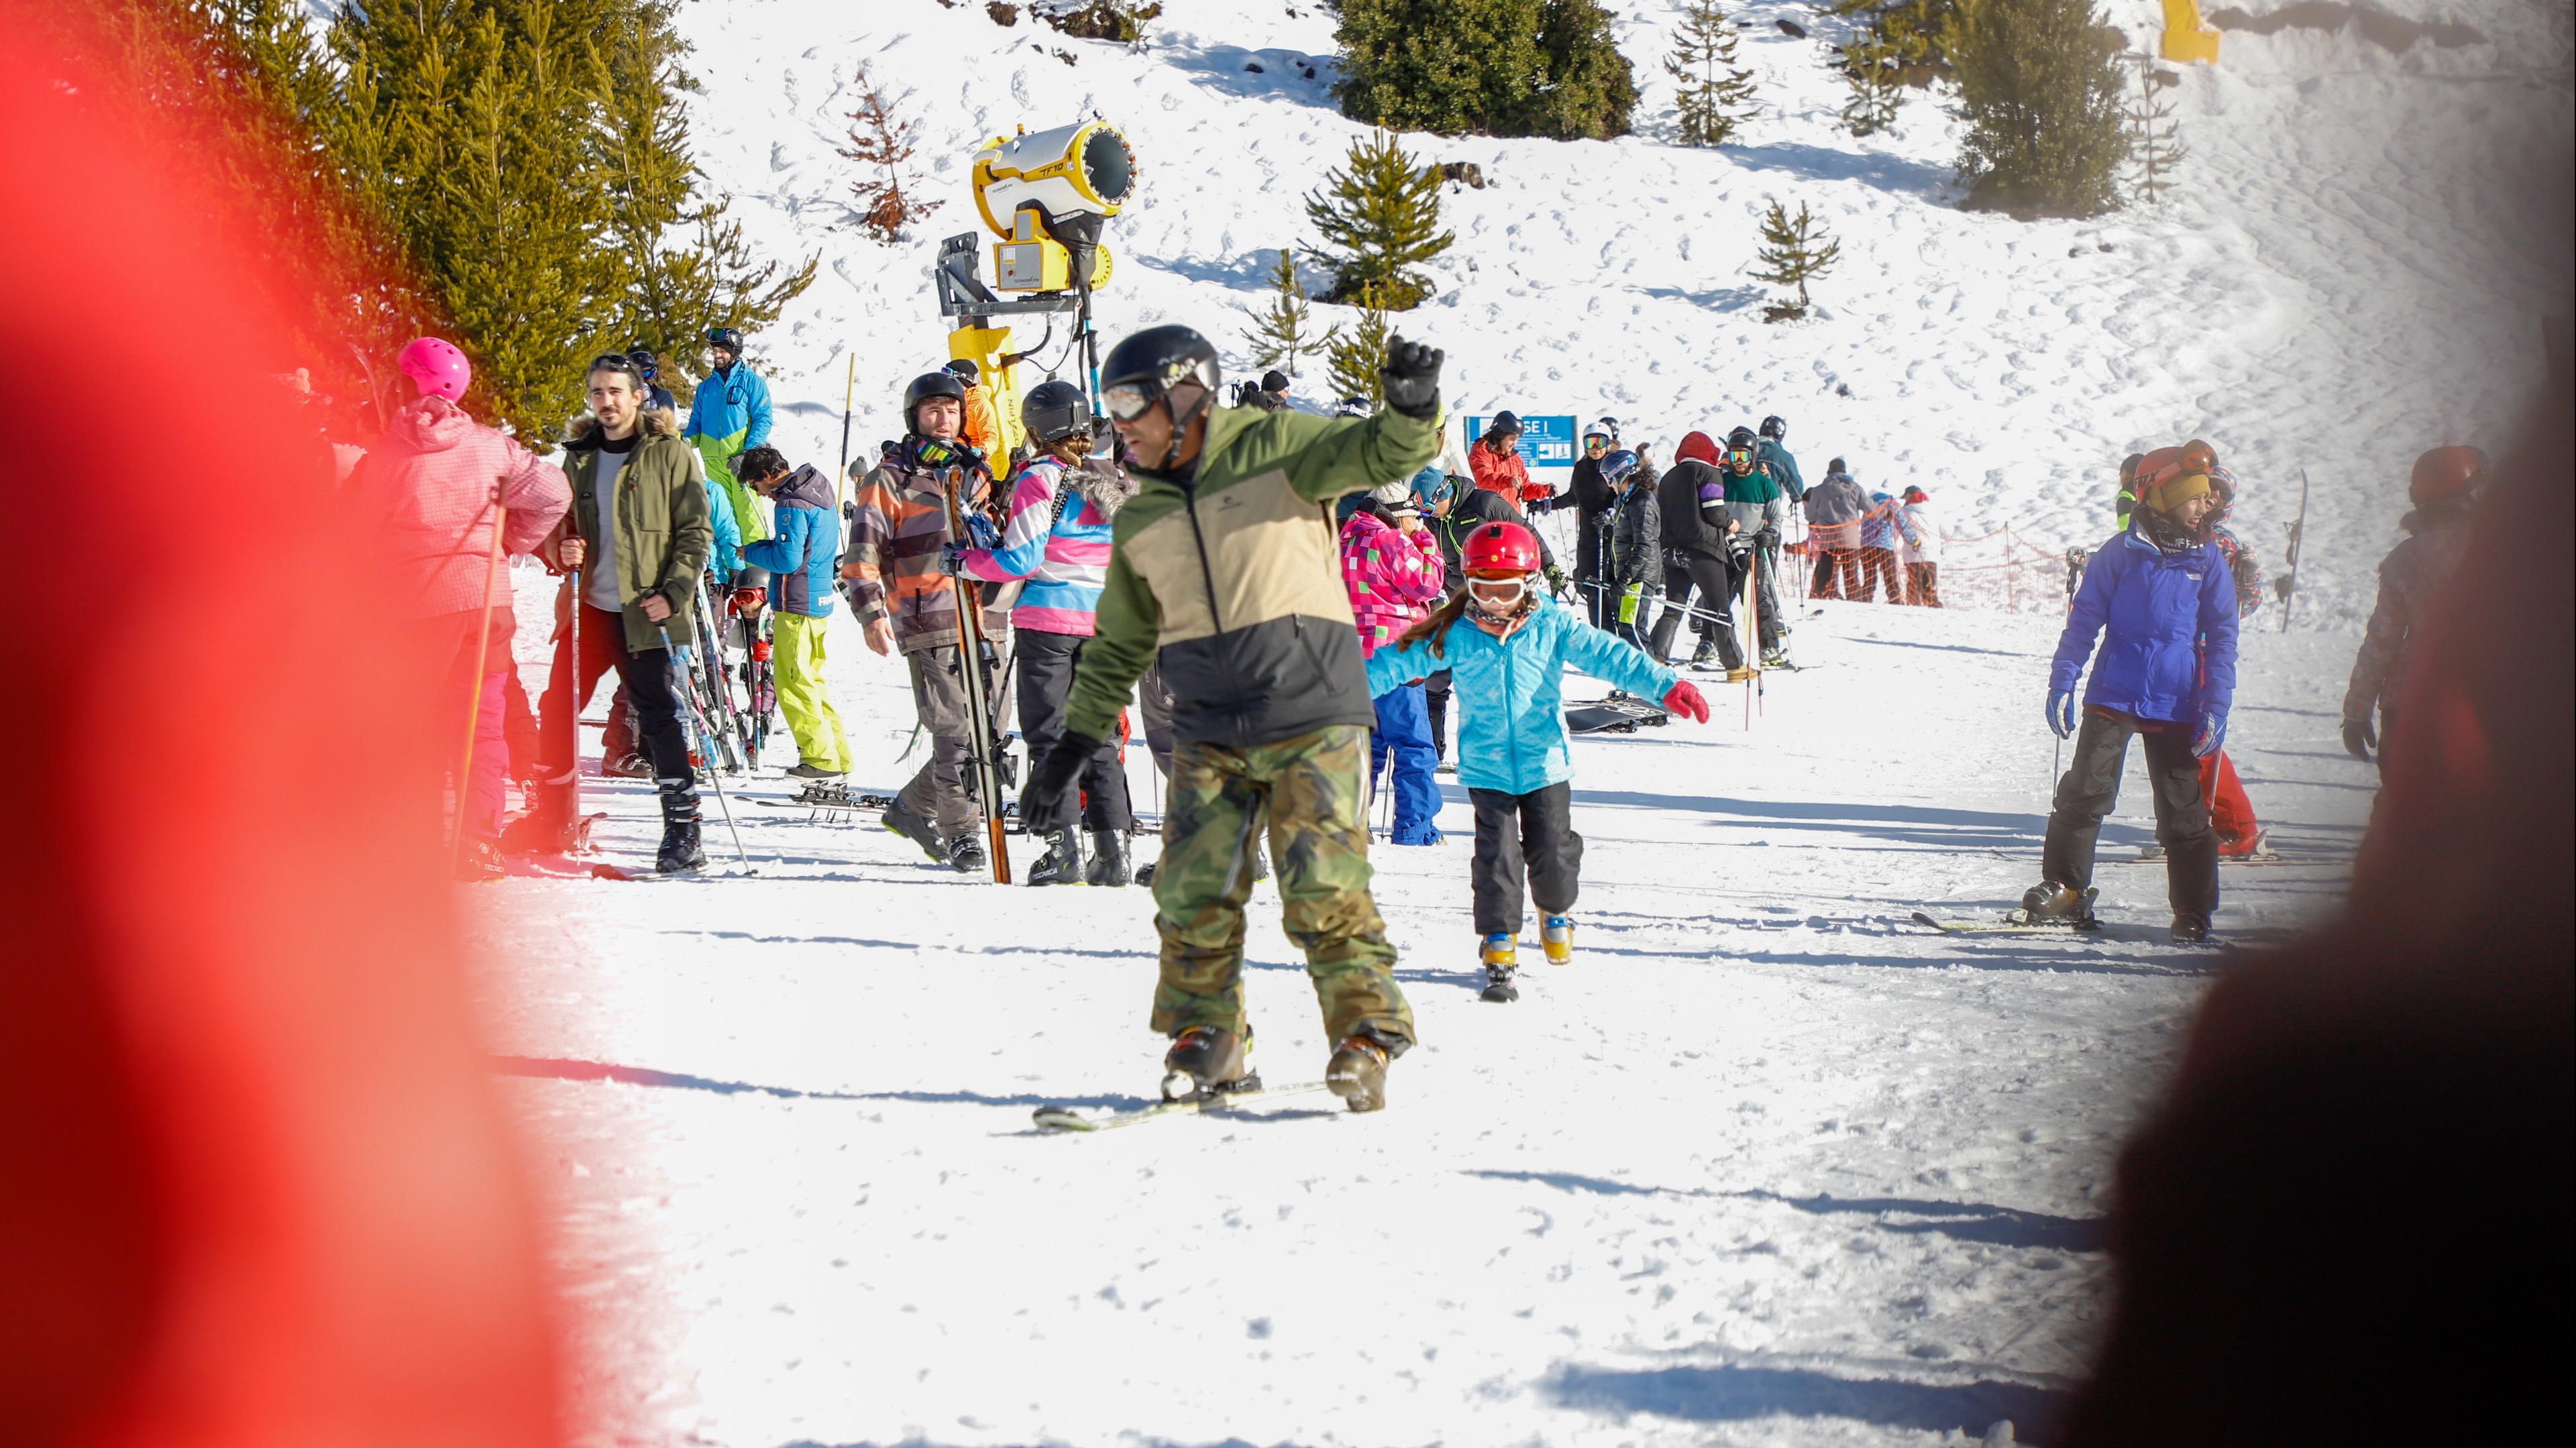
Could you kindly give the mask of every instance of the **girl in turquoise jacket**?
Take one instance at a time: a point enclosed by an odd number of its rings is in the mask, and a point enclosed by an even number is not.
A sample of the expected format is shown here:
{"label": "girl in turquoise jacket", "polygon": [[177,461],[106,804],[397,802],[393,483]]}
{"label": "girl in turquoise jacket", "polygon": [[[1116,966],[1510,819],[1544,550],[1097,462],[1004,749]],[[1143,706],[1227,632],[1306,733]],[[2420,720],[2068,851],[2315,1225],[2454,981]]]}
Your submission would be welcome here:
{"label": "girl in turquoise jacket", "polygon": [[1567,664],[1641,697],[1661,700],[1665,709],[1706,723],[1708,708],[1695,687],[1630,643],[1594,628],[1531,586],[1542,564],[1537,537],[1521,524],[1497,521],[1478,527],[1461,546],[1467,588],[1366,662],[1371,693],[1378,696],[1446,668],[1459,710],[1459,776],[1473,803],[1476,826],[1473,883],[1475,925],[1489,979],[1485,1000],[1515,1001],[1516,942],[1525,887],[1542,912],[1542,946],[1552,964],[1571,960],[1571,907],[1576,900],[1582,840],[1570,827],[1570,748],[1560,684]]}

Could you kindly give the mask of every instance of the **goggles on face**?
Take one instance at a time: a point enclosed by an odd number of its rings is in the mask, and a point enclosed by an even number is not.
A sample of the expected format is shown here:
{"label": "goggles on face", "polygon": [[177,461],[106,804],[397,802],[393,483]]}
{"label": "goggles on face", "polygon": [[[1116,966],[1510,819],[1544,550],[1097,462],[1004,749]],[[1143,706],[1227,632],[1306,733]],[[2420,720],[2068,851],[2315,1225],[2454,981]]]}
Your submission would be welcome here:
{"label": "goggles on face", "polygon": [[1754,454],[1751,449],[1740,448],[1729,451],[1728,458],[1730,464],[1738,465],[1749,468],[1754,460]]}
{"label": "goggles on face", "polygon": [[[1488,613],[1508,613],[1518,608],[1528,595],[1528,579],[1526,574],[1513,573],[1496,576],[1473,574],[1469,576],[1469,595],[1475,606]],[[1496,601],[1487,590],[1508,591],[1505,596]]]}
{"label": "goggles on face", "polygon": [[1104,390],[1103,400],[1109,414],[1116,421],[1131,422],[1142,416],[1159,397],[1159,393],[1135,383],[1120,383]]}

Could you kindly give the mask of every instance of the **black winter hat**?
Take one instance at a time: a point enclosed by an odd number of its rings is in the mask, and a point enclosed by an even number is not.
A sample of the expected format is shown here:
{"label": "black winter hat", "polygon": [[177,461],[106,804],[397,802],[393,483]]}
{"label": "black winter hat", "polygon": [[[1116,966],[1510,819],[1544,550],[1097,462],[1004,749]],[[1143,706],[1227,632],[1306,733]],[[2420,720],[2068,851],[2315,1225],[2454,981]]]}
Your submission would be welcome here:
{"label": "black winter hat", "polygon": [[1285,394],[1290,388],[1290,379],[1282,372],[1274,369],[1266,372],[1260,380],[1260,391]]}

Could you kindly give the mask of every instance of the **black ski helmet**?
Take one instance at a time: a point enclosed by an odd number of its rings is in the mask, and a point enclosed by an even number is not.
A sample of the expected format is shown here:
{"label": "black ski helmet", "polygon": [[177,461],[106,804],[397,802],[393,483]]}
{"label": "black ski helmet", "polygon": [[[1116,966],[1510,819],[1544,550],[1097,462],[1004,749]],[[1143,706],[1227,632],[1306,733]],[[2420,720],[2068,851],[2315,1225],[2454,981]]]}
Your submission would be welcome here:
{"label": "black ski helmet", "polygon": [[1750,429],[1739,425],[1729,433],[1727,440],[1729,449],[1753,446],[1756,442],[1756,434]]}
{"label": "black ski helmet", "polygon": [[710,345],[727,351],[739,357],[744,349],[744,335],[739,329],[727,326],[719,326],[710,329],[706,337]]}
{"label": "black ski helmet", "polygon": [[1067,437],[1087,432],[1090,424],[1089,402],[1081,388],[1062,380],[1048,380],[1030,391],[1022,402],[1022,421],[1031,442],[1037,446],[1044,447]]}
{"label": "black ski helmet", "polygon": [[1785,443],[1786,425],[1785,420],[1777,415],[1769,415],[1762,420],[1759,426],[1760,436]]}
{"label": "black ski helmet", "polygon": [[1132,422],[1181,383],[1195,383],[1201,394],[1186,410],[1171,409],[1172,438],[1164,457],[1151,465],[1157,469],[1173,466],[1189,424],[1214,402],[1222,382],[1217,352],[1204,336],[1182,324],[1163,324],[1130,335],[1116,344],[1102,364],[1100,382],[1112,418]]}
{"label": "black ski helmet", "polygon": [[947,397],[959,402],[962,414],[966,390],[955,376],[945,371],[920,374],[909,383],[904,393],[903,412],[906,430],[913,433],[920,432],[915,411],[921,402],[936,397]]}

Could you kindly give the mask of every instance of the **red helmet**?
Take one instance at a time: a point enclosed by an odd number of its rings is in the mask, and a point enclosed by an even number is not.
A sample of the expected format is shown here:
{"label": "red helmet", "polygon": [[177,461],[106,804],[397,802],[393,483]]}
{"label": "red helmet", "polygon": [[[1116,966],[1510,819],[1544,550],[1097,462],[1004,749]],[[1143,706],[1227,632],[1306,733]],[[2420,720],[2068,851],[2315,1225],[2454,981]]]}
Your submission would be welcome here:
{"label": "red helmet", "polygon": [[1505,521],[1494,521],[1479,525],[1464,540],[1461,550],[1465,571],[1471,576],[1487,574],[1528,574],[1541,568],[1541,558],[1538,539],[1532,531],[1521,524]]}
{"label": "red helmet", "polygon": [[2425,451],[2414,464],[2409,491],[2410,500],[2419,505],[2457,497],[2470,492],[2483,482],[2489,464],[2480,449],[2466,446],[2444,446]]}
{"label": "red helmet", "polygon": [[422,395],[438,395],[453,401],[461,400],[471,382],[471,366],[464,353],[452,343],[433,337],[421,337],[405,345],[398,354],[397,366],[400,373],[415,383]]}

